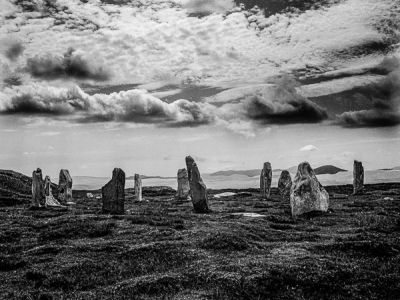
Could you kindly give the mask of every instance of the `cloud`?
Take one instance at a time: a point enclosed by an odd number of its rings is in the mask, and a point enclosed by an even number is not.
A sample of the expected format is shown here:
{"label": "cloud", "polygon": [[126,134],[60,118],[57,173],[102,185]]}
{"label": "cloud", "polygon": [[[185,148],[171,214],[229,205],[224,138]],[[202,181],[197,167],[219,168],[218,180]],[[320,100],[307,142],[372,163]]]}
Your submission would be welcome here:
{"label": "cloud", "polygon": [[24,48],[22,44],[20,42],[16,41],[13,41],[9,43],[7,48],[5,52],[5,55],[8,59],[12,61],[16,61],[17,60],[19,56],[21,56],[24,50]]}
{"label": "cloud", "polygon": [[193,14],[208,15],[214,13],[223,13],[234,7],[235,3],[231,0],[183,0],[182,2],[182,6],[189,11],[189,12]]}
{"label": "cloud", "polygon": [[380,127],[395,126],[400,124],[400,64],[398,58],[392,57],[383,59],[381,66],[391,72],[386,77],[375,84],[371,84],[363,89],[363,96],[372,98],[374,104],[371,109],[345,112],[337,116],[338,122],[341,125],[345,127]]}
{"label": "cloud", "polygon": [[111,74],[102,66],[98,65],[84,57],[82,53],[80,53],[72,48],[69,48],[64,54],[63,56],[55,56],[51,55],[43,56],[36,56],[28,59],[26,69],[32,76],[51,80],[66,77],[70,77],[80,79],[89,79],[101,81],[109,80]]}
{"label": "cloud", "polygon": [[157,124],[172,127],[197,126],[211,123],[214,117],[212,111],[214,107],[208,104],[192,102],[182,99],[169,103],[163,101],[153,96],[144,90],[130,90],[108,95],[100,94],[89,95],[75,85],[69,88],[62,88],[38,84],[32,84],[27,86],[8,88],[1,94],[0,111],[5,114],[15,114],[38,115],[67,118],[75,122],[107,122],[112,121]]}
{"label": "cloud", "polygon": [[299,151],[304,152],[310,152],[319,150],[316,146],[312,145],[307,145],[299,149]]}

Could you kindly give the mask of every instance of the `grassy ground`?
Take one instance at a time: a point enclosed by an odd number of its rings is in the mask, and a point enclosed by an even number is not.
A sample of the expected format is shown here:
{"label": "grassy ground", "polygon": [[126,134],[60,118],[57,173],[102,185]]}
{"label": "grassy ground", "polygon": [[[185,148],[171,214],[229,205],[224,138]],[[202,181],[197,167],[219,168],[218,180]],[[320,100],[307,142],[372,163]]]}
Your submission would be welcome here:
{"label": "grassy ground", "polygon": [[[311,216],[295,221],[291,220],[289,204],[283,202],[273,189],[272,201],[262,201],[255,190],[247,190],[232,197],[210,200],[212,213],[203,215],[193,213],[190,202],[176,202],[170,192],[149,193],[141,203],[134,202],[129,190],[126,208],[127,216],[100,215],[101,200],[85,199],[85,192],[75,192],[77,206],[66,210],[28,210],[22,206],[0,208],[0,298],[11,299],[243,299],[400,299],[400,184],[369,186],[365,196],[345,196],[351,191],[349,186],[328,188],[331,195],[331,210],[328,214]],[[266,216],[263,218],[251,218],[233,214],[239,212],[255,212]]]}

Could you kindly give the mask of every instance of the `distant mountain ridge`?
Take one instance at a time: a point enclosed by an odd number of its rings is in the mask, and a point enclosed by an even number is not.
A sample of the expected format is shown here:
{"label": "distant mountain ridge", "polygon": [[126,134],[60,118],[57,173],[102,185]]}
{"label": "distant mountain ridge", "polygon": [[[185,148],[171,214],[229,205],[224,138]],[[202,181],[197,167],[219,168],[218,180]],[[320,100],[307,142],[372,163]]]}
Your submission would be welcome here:
{"label": "distant mountain ridge", "polygon": [[[261,169],[251,169],[249,170],[234,170],[220,171],[209,174],[211,176],[226,176],[241,175],[250,177],[259,176],[261,173]],[[339,173],[340,172],[346,172],[347,170],[342,169],[332,165],[324,165],[314,169],[316,175],[321,175],[330,174],[330,175]],[[297,166],[294,166],[287,169],[290,173],[294,173],[293,174],[297,172]],[[274,169],[273,172],[278,172],[282,171],[282,169]]]}

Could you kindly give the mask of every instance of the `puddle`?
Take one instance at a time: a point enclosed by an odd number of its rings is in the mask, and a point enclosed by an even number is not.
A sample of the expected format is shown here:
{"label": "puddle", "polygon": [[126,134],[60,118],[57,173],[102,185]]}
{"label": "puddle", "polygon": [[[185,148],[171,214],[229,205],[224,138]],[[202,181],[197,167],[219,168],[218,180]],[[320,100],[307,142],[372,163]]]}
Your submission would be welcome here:
{"label": "puddle", "polygon": [[258,218],[266,217],[266,215],[259,214],[255,213],[234,213],[231,215],[240,215],[245,217]]}
{"label": "puddle", "polygon": [[222,193],[214,195],[214,198],[219,198],[232,196],[236,195],[236,193],[230,192],[224,192],[226,193]]}

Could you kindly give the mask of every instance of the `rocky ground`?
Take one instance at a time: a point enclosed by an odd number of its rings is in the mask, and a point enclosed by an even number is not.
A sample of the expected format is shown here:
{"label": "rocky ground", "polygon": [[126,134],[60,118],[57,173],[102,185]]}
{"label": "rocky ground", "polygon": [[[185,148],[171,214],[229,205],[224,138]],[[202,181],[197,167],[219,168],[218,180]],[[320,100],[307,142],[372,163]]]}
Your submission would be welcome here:
{"label": "rocky ground", "polygon": [[[351,193],[351,186],[327,187],[331,197],[331,208],[328,214],[311,215],[292,221],[289,204],[281,200],[273,188],[271,201],[260,200],[257,190],[240,190],[209,191],[212,214],[193,214],[191,203],[174,201],[172,190],[166,189],[148,189],[144,191],[144,202],[133,202],[132,190],[128,191],[125,216],[100,215],[101,199],[86,199],[86,192],[73,191],[77,206],[66,209],[29,210],[26,205],[0,207],[0,298],[7,299],[265,299],[400,299],[400,184],[369,185],[365,196],[345,196]],[[233,196],[217,199],[211,195],[228,191],[238,192]],[[265,216],[256,218],[236,213],[252,212]]]}

